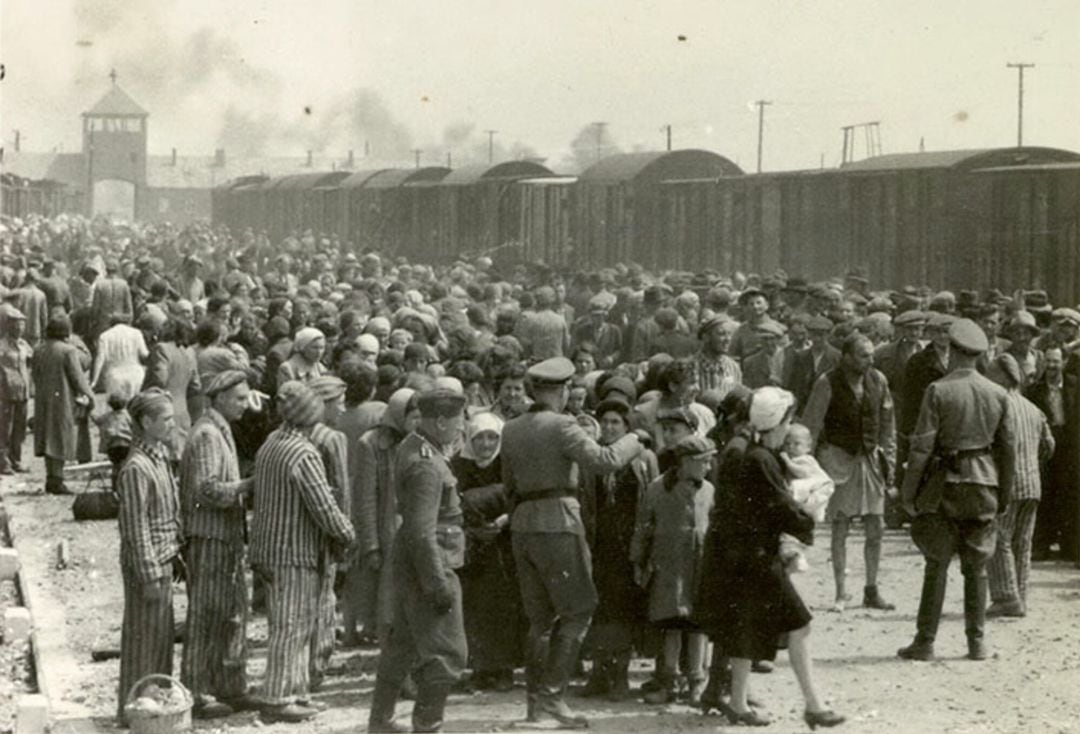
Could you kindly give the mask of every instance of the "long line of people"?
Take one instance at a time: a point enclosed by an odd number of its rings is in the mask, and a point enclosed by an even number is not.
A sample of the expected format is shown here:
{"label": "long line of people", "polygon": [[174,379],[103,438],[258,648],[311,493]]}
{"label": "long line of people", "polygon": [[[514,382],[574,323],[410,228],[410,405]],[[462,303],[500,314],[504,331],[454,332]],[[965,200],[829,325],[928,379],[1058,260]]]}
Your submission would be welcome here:
{"label": "long line of people", "polygon": [[[563,695],[584,649],[592,664],[584,695],[629,698],[629,664],[635,653],[655,657],[655,674],[640,690],[649,704],[683,699],[745,725],[768,723],[747,687],[750,669],[767,669],[779,646],[788,647],[811,726],[839,724],[815,689],[809,646],[809,613],[789,578],[805,566],[799,544],[812,542],[815,521],[830,523],[836,613],[848,607],[846,542],[854,521],[864,529],[864,608],[891,610],[879,578],[884,529],[907,523],[928,560],[916,641],[899,653],[914,660],[931,658],[949,557],[959,551],[964,572],[969,656],[985,658],[986,566],[994,616],[1024,616],[1030,557],[1078,559],[1080,312],[1051,306],[1045,292],[872,291],[859,273],[811,284],[799,277],[645,272],[632,264],[567,275],[534,263],[499,267],[483,256],[434,267],[368,252],[359,257],[334,238],[296,232],[277,248],[250,230],[236,237],[203,225],[184,230],[62,217],[1,222],[0,473],[24,471],[24,430],[32,414],[35,455],[45,458],[47,493],[65,494],[64,464],[92,458],[89,423],[97,423],[119,495],[125,595],[121,687],[149,672],[171,672],[171,580],[186,577],[189,608],[181,677],[197,695],[196,715],[212,718],[255,707],[267,721],[306,721],[318,713],[317,690],[334,646],[384,645],[369,721],[372,732],[395,730],[394,705],[401,694],[415,697],[414,730],[437,730],[454,685],[509,691],[517,668],[525,666],[529,720],[549,715],[565,726],[585,726]],[[245,623],[251,607],[267,611],[270,629],[266,682],[257,696],[247,688]],[[107,393],[109,408],[94,416],[95,392]],[[248,600],[246,567],[254,567],[255,599]]]}

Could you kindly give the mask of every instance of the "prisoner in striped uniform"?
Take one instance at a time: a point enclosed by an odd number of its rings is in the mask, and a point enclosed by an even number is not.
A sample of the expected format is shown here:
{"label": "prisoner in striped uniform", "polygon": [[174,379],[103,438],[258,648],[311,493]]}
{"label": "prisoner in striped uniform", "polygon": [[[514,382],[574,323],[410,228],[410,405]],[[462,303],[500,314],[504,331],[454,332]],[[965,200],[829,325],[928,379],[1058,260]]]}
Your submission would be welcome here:
{"label": "prisoner in striped uniform", "polygon": [[[342,431],[337,430],[338,420],[344,409],[345,381],[333,375],[324,375],[311,381],[309,385],[319,398],[323,401],[324,409],[322,421],[313,427],[311,439],[318,450],[337,505],[346,516],[350,517],[350,499],[348,453],[346,438]],[[316,688],[321,684],[335,646],[336,610],[337,600],[334,589],[337,566],[329,556],[321,566],[319,597],[319,613],[315,633],[312,638],[309,663],[311,687]]]}
{"label": "prisoner in striped uniform", "polygon": [[160,389],[152,388],[134,397],[127,406],[138,435],[129,455],[118,476],[120,555],[124,592],[124,610],[121,634],[121,651],[118,699],[118,719],[125,724],[124,704],[133,685],[143,677],[153,673],[172,674],[173,665],[174,623],[172,591],[173,571],[181,546],[181,518],[176,484],[171,472],[164,442],[171,435],[174,425],[174,414],[170,396]]}
{"label": "prisoner in striped uniform", "polygon": [[228,716],[237,708],[251,708],[246,679],[248,603],[245,570],[246,517],[245,500],[252,491],[252,479],[241,479],[236,448],[230,423],[239,419],[246,409],[250,391],[244,371],[228,370],[215,374],[204,391],[210,403],[192,429],[182,457],[180,473],[181,504],[187,541],[186,554],[188,570],[188,607],[181,679],[196,697],[194,716],[201,718]]}
{"label": "prisoner in striped uniform", "polygon": [[1041,495],[1041,465],[1048,461],[1055,449],[1055,442],[1046,416],[1038,407],[1019,392],[1024,380],[1024,372],[1013,355],[1005,353],[995,359],[989,374],[1005,388],[1016,418],[1016,468],[1012,497],[1005,511],[998,516],[996,549],[988,565],[989,584],[992,603],[987,610],[987,617],[1021,617],[1026,615],[1026,594],[1036,516]]}
{"label": "prisoner in striped uniform", "polygon": [[318,711],[309,700],[309,658],[311,639],[317,625],[321,566],[329,555],[343,558],[356,539],[351,524],[336,503],[319,453],[310,438],[314,425],[323,418],[324,404],[305,384],[289,380],[278,389],[277,406],[285,423],[273,432],[256,454],[254,509],[250,554],[250,562],[267,585],[268,624],[269,628],[263,720],[297,722],[310,720]]}

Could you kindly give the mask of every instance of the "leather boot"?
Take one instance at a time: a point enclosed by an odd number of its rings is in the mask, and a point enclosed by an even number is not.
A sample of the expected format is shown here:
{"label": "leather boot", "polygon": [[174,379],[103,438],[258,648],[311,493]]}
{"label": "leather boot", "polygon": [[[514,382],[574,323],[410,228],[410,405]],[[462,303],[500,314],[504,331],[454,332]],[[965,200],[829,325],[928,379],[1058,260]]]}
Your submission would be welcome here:
{"label": "leather boot", "polygon": [[927,558],[924,573],[923,586],[917,616],[917,641],[932,646],[936,636],[946,593],[948,564]]}
{"label": "leather boot", "polygon": [[864,587],[863,607],[867,608],[890,611],[895,609],[895,605],[884,600],[881,596],[876,585],[872,585]]}
{"label": "leather boot", "polygon": [[984,633],[988,592],[988,579],[984,571],[979,570],[964,576],[964,605],[965,627],[969,651],[968,658],[975,660],[981,660],[987,658],[987,652],[984,640]]}
{"label": "leather boot", "polygon": [[396,705],[399,695],[400,683],[388,681],[377,677],[372,697],[369,719],[368,731],[373,733],[386,734],[393,734],[407,731],[407,729],[398,725],[393,722]]}
{"label": "leather boot", "polygon": [[553,718],[566,728],[587,728],[588,722],[584,716],[575,714],[565,702],[563,695],[578,658],[580,642],[573,637],[565,635],[553,635],[549,646],[547,662],[540,680],[541,686],[536,699],[536,706],[539,713],[547,715]]}
{"label": "leather boot", "polygon": [[527,698],[526,723],[536,723],[542,720],[538,703],[542,676],[548,653],[550,637],[546,635],[535,639],[530,636],[528,643],[526,667],[526,680]]}
{"label": "leather boot", "polygon": [[593,666],[586,685],[581,689],[580,696],[587,698],[594,698],[606,696],[611,691],[611,664],[610,660],[598,654],[594,659]]}
{"label": "leather boot", "polygon": [[617,654],[609,664],[609,675],[610,687],[607,695],[608,701],[617,702],[628,700],[630,694],[628,675],[630,652],[623,652]]}
{"label": "leather boot", "polygon": [[426,683],[418,686],[416,702],[414,706],[412,717],[413,732],[440,732],[443,723],[446,701],[450,692],[451,684],[447,682],[439,682],[437,683]]}

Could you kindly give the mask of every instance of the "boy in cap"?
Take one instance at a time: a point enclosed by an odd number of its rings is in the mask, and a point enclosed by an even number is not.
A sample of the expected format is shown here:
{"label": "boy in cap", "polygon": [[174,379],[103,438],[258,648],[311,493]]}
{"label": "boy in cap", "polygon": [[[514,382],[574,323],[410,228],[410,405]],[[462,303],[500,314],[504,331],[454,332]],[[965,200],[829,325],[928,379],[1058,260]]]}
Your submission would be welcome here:
{"label": "boy in cap", "polygon": [[914,517],[911,536],[925,557],[925,571],[914,642],[898,651],[900,658],[927,661],[934,657],[934,644],[945,595],[948,567],[954,554],[959,555],[964,579],[964,612],[969,660],[983,660],[988,656],[984,634],[988,587],[985,565],[995,549],[995,517],[1007,510],[1015,479],[1016,419],[1004,389],[979,374],[974,366],[989,345],[985,334],[974,321],[958,318],[948,330],[952,355],[952,372],[928,386],[911,440],[909,462],[901,490],[905,507]]}
{"label": "boy in cap", "polygon": [[650,621],[664,631],[663,669],[658,672],[659,688],[646,694],[647,703],[672,703],[676,697],[676,667],[685,646],[686,650],[689,703],[697,705],[705,685],[705,635],[695,629],[691,622],[695,581],[699,576],[706,529],[714,503],[714,487],[706,479],[711,469],[715,446],[710,439],[691,434],[681,439],[671,448],[675,464],[648,486],[630,549],[631,560],[637,565],[638,580],[648,593],[648,615]]}
{"label": "boy in cap", "polygon": [[562,698],[597,602],[576,488],[579,471],[606,472],[622,467],[642,451],[637,437],[630,433],[610,445],[601,447],[568,415],[563,414],[575,365],[566,358],[553,358],[533,366],[528,372],[535,402],[528,412],[509,421],[503,431],[502,456],[503,480],[515,506],[511,514],[513,548],[524,609],[530,623],[527,669],[528,719],[535,722],[544,713],[567,727],[584,728],[588,720],[573,713]]}
{"label": "boy in cap", "polygon": [[464,564],[465,538],[457,483],[446,456],[447,448],[459,439],[464,429],[465,395],[446,388],[435,388],[419,394],[420,426],[402,441],[395,460],[395,479],[401,525],[393,545],[392,562],[395,576],[393,590],[394,622],[380,656],[369,720],[368,732],[400,732],[393,721],[395,705],[406,676],[413,670],[417,691],[412,717],[413,732],[436,732],[442,727],[446,700],[454,683],[459,680],[467,662],[467,648],[462,609],[462,593],[457,571]]}

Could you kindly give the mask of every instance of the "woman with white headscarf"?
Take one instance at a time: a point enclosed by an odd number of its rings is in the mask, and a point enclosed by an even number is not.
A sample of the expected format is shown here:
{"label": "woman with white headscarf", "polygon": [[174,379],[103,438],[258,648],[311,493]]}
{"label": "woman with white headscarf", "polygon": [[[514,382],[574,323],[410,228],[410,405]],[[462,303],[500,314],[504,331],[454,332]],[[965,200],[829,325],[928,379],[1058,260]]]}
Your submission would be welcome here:
{"label": "woman with white headscarf", "polygon": [[297,331],[294,338],[293,351],[289,358],[278,367],[277,382],[280,385],[292,380],[296,380],[306,384],[323,375],[324,369],[321,360],[326,348],[326,339],[324,334],[319,330],[313,327],[304,327]]}
{"label": "woman with white headscarf", "polygon": [[467,547],[466,564],[461,573],[465,625],[472,670],[472,685],[478,689],[511,690],[513,683],[513,669],[522,663],[524,627],[509,531],[510,496],[502,483],[500,451],[503,421],[489,411],[474,415],[466,429],[466,439],[460,454],[451,460],[451,469],[457,479],[464,519]]}
{"label": "woman with white headscarf", "polygon": [[730,700],[718,706],[732,723],[763,727],[771,722],[750,707],[747,697],[752,660],[773,660],[782,636],[786,636],[791,664],[805,699],[804,719],[811,728],[836,726],[846,719],[824,707],[815,690],[809,644],[811,615],[790,580],[779,556],[779,534],[790,533],[806,543],[813,543],[814,519],[793,500],[778,456],[794,415],[795,399],[790,392],[771,386],[755,390],[750,400],[749,419],[753,435],[742,456],[731,461],[729,491],[717,494],[717,506],[712,518],[719,523],[719,532],[728,542],[713,546],[709,577],[702,581],[712,587],[725,590],[726,602],[712,611],[709,628],[712,638],[730,659],[732,679]]}

